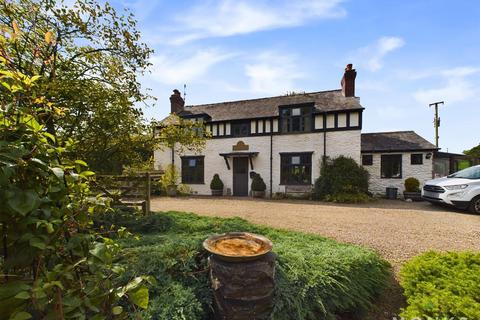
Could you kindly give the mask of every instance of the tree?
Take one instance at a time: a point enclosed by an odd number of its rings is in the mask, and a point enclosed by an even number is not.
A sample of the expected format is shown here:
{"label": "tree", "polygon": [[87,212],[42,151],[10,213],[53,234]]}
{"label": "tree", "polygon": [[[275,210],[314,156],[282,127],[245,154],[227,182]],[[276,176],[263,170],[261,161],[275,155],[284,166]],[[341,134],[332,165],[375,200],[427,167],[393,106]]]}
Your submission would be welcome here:
{"label": "tree", "polygon": [[[46,124],[50,120],[54,121],[64,116],[65,110],[39,95],[36,85],[42,82],[40,75],[30,77],[15,69],[16,65],[11,63],[10,58],[3,49],[0,53],[0,85],[1,89],[0,114],[0,204],[1,255],[0,262],[0,319],[102,319],[127,318],[119,300],[127,300],[145,309],[148,303],[148,289],[142,284],[146,278],[138,277],[123,286],[118,283],[119,276],[125,271],[115,260],[121,248],[109,236],[110,229],[106,234],[93,229],[93,215],[108,210],[108,203],[92,197],[90,190],[90,179],[94,174],[83,160],[71,160],[65,156],[74,146],[73,140],[63,141],[54,133],[48,132]],[[16,45],[20,30],[13,24],[12,28],[4,29],[0,36],[0,48],[8,48],[11,44]],[[119,229],[116,233],[120,237],[126,231]]]}
{"label": "tree", "polygon": [[[186,151],[197,153],[201,152],[205,147],[207,139],[211,137],[211,134],[205,130],[205,126],[203,122],[196,121],[192,121],[188,119],[184,119],[172,113],[157,126],[156,139],[160,148],[167,148],[182,155]],[[174,161],[172,155],[172,166]]]}
{"label": "tree", "polygon": [[34,89],[36,94],[45,98],[64,111],[61,116],[40,119],[46,126],[50,134],[55,134],[63,139],[72,138],[78,142],[69,155],[73,158],[81,156],[91,164],[92,168],[101,172],[118,173],[122,168],[144,158],[142,145],[151,145],[152,136],[146,135],[149,131],[144,122],[142,111],[134,106],[145,101],[150,97],[143,93],[137,77],[145,72],[149,65],[148,58],[152,51],[140,42],[140,34],[136,27],[136,22],[132,14],[119,15],[108,3],[101,4],[94,0],[77,0],[70,7],[53,0],[20,0],[16,1],[2,1],[0,5],[0,30],[6,30],[12,28],[16,30],[14,35],[15,39],[9,46],[0,48],[8,66],[30,77],[36,75],[41,76]]}
{"label": "tree", "polygon": [[468,150],[463,151],[463,153],[467,155],[472,157],[473,158],[480,158],[480,144]]}

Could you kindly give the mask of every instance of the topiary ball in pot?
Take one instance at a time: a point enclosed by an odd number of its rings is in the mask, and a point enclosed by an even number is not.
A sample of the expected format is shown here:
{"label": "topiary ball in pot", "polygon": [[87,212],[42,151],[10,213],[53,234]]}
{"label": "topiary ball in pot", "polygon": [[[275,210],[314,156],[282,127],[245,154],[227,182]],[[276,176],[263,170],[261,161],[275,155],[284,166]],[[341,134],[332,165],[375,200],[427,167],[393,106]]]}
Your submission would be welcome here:
{"label": "topiary ball in pot", "polygon": [[410,177],[405,180],[404,185],[405,186],[404,197],[406,199],[410,199],[414,201],[420,201],[422,200],[421,195],[420,184],[419,180],[413,177]]}
{"label": "topiary ball in pot", "polygon": [[255,174],[252,179],[251,188],[252,192],[252,196],[257,198],[261,198],[265,197],[265,195],[266,185],[262,178],[259,174]]}
{"label": "topiary ball in pot", "polygon": [[218,174],[214,174],[214,175],[210,184],[210,188],[211,190],[212,196],[221,196],[223,195],[223,191],[224,185]]}

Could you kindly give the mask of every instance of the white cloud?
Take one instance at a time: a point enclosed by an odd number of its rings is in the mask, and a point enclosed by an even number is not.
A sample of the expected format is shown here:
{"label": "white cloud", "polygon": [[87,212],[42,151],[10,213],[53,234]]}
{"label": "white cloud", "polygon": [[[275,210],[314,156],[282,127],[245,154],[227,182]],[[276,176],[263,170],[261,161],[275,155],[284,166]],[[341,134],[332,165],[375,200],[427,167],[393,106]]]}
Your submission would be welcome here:
{"label": "white cloud", "polygon": [[444,100],[449,103],[454,103],[466,100],[476,96],[476,89],[473,84],[465,80],[461,79],[450,79],[447,84],[443,86],[438,88],[419,90],[414,93],[414,98],[418,101],[425,105],[437,101]]}
{"label": "white cloud", "polygon": [[404,46],[405,42],[402,38],[390,36],[391,37],[382,37],[378,39],[375,43],[357,50],[354,60],[359,61],[360,66],[364,66],[371,71],[375,71],[380,70],[383,66],[383,61],[386,55],[391,52]]}
{"label": "white cloud", "polygon": [[[347,14],[340,4],[343,0],[299,0],[295,1],[285,0],[270,1],[266,0],[246,0],[242,1],[232,0],[222,0],[218,1],[204,1],[176,16],[172,24],[172,30],[164,30],[169,35],[164,35],[162,39],[178,45],[198,39],[214,37],[224,37],[278,28],[298,26],[315,19],[322,19],[343,17]],[[157,41],[161,38],[157,34]]]}
{"label": "white cloud", "polygon": [[210,49],[199,51],[195,54],[186,58],[179,58],[175,56],[163,55],[155,55],[151,58],[152,68],[152,72],[151,77],[157,81],[166,84],[180,84],[187,83],[203,76],[208,72],[211,67],[225,60],[232,58],[236,54],[222,52],[216,49]]}
{"label": "white cloud", "polygon": [[299,72],[294,57],[288,55],[284,55],[274,52],[266,52],[259,55],[255,62],[250,63],[245,66],[245,73],[249,80],[250,91],[252,92],[266,94],[282,94],[291,91],[298,91],[295,85],[295,81],[303,77],[303,73]]}
{"label": "white cloud", "polygon": [[445,84],[440,87],[429,89],[425,89],[417,90],[414,94],[414,98],[418,101],[424,104],[431,103],[435,101],[444,100],[449,103],[455,103],[478,97],[479,92],[478,87],[467,78],[470,76],[480,72],[480,68],[468,66],[463,67],[458,67],[449,69],[445,69],[432,74],[431,77],[435,76],[445,80]]}
{"label": "white cloud", "polygon": [[469,66],[465,66],[467,67],[458,67],[450,69],[447,69],[441,72],[442,75],[446,77],[457,77],[455,78],[461,77],[461,78],[469,76],[479,72],[480,68],[473,67]]}

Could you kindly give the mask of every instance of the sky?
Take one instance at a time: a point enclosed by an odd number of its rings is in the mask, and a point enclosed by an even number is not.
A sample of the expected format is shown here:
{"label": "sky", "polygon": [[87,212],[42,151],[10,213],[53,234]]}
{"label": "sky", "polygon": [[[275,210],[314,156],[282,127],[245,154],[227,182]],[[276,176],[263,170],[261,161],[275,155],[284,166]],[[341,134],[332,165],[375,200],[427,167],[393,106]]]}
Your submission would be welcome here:
{"label": "sky", "polygon": [[114,6],[128,8],[135,14],[145,43],[155,51],[151,59],[152,67],[149,73],[141,78],[141,82],[158,99],[155,105],[144,109],[147,118],[161,119],[170,112],[169,96],[174,88],[181,90],[186,83],[186,104],[191,105],[281,95],[291,92],[307,92],[338,89],[345,65],[351,62],[357,71],[356,92],[364,109],[363,132],[412,130],[434,143],[433,109],[428,106],[432,102],[445,101],[445,105],[440,106],[440,145],[442,151],[461,152],[480,143],[480,1],[476,0],[248,0],[187,1],[157,0],[113,0]]}

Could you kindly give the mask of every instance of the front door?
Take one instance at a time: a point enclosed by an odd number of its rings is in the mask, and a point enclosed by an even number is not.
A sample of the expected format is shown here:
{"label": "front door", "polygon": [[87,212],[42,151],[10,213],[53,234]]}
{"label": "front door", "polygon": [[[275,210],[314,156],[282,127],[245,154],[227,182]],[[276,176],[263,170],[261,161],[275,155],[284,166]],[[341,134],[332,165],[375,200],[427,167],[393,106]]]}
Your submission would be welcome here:
{"label": "front door", "polygon": [[248,196],[248,157],[233,157],[233,196]]}

